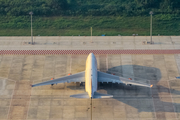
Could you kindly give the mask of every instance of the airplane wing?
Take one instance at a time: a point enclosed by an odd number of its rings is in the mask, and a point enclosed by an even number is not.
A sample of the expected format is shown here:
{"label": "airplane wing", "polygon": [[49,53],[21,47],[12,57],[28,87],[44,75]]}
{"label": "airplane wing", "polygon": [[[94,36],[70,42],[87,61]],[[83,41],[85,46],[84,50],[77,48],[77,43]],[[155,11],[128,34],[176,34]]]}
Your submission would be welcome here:
{"label": "airplane wing", "polygon": [[129,80],[129,79],[117,76],[113,75],[98,71],[98,82],[105,82],[120,83],[129,84],[141,86],[147,87],[151,87],[153,86],[145,83],[138,82],[133,80]]}
{"label": "airplane wing", "polygon": [[32,85],[32,87],[39,86],[47,85],[59,83],[63,83],[68,82],[66,83],[73,82],[85,82],[85,71],[81,72],[76,74],[63,77],[51,80],[39,83]]}

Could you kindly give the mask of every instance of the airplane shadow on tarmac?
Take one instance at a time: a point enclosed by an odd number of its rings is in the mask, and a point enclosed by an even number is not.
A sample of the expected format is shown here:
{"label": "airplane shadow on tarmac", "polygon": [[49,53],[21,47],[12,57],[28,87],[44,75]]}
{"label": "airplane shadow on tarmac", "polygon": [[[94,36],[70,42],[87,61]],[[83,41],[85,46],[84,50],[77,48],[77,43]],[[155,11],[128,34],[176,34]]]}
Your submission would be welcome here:
{"label": "airplane shadow on tarmac", "polygon": [[[153,88],[149,88],[138,86],[121,84],[113,83],[98,83],[98,92],[110,94],[114,96],[113,99],[115,99],[122,102],[126,105],[131,106],[135,108],[140,112],[154,112],[154,108],[156,112],[180,112],[177,108],[180,108],[180,104],[176,103],[173,103],[171,98],[170,91],[173,91],[176,95],[180,95],[180,91],[170,89],[167,85],[161,86],[163,85],[158,85],[159,80],[160,82],[161,77],[161,73],[160,69],[152,67],[141,66],[137,65],[120,65],[122,66],[112,67],[114,68],[109,68],[108,71],[102,70],[101,69],[98,71],[106,72],[110,74],[115,74],[115,75],[127,78],[131,78],[135,80],[136,81],[148,83],[153,84]],[[68,88],[75,89],[82,89],[82,86],[67,86]],[[167,81],[164,82],[167,84]],[[168,87],[164,87],[164,86],[166,86]]]}
{"label": "airplane shadow on tarmac", "polygon": [[163,87],[162,85],[158,85],[158,83],[161,79],[161,73],[160,69],[152,67],[141,66],[137,65],[121,65],[123,66],[112,67],[114,68],[109,68],[107,72],[111,74],[113,74],[124,77],[133,79],[140,82],[146,82],[154,85],[153,86],[152,88],[148,88],[139,86],[133,86],[121,84],[108,83],[101,83],[100,88],[100,89],[104,89],[107,90],[107,94],[111,94],[115,97],[113,98],[135,108],[140,112],[144,111],[147,112],[153,112],[153,105],[154,107],[156,112],[177,112],[178,108],[180,108],[180,104],[174,103],[173,104],[170,92],[172,92],[176,94],[176,95],[180,95],[180,91],[174,90],[175,89],[170,89],[166,80],[169,78],[167,78],[163,83],[162,81]]}

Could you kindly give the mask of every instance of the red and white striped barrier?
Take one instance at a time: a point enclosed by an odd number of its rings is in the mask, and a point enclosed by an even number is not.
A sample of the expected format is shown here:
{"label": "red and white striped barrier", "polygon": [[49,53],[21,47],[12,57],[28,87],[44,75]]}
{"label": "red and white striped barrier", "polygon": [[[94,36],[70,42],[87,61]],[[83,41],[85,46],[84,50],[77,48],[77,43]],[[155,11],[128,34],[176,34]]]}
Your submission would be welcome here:
{"label": "red and white striped barrier", "polygon": [[0,50],[0,55],[49,55],[53,54],[51,55],[67,54],[87,54],[91,53],[98,54],[180,54],[180,49],[176,49],[178,50]]}

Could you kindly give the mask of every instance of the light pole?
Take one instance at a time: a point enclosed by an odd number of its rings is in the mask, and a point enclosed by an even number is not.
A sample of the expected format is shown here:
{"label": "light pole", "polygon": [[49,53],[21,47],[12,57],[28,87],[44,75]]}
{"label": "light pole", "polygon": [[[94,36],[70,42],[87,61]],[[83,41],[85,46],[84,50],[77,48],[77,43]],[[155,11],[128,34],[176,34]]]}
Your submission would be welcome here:
{"label": "light pole", "polygon": [[33,46],[33,36],[32,23],[32,18],[33,12],[32,11],[28,13],[31,15],[31,40]]}
{"label": "light pole", "polygon": [[149,14],[151,15],[150,22],[150,31],[151,41],[151,45],[152,43],[152,17],[153,11],[150,11]]}
{"label": "light pole", "polygon": [[92,26],[91,28],[91,44],[92,42]]}

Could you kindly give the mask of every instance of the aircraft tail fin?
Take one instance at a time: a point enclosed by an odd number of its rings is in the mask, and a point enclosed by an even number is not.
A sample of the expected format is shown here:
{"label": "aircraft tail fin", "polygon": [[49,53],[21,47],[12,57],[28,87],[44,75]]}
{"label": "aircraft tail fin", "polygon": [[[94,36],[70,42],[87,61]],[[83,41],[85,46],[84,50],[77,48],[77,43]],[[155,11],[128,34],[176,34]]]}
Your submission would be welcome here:
{"label": "aircraft tail fin", "polygon": [[85,93],[78,94],[70,95],[70,97],[79,98],[89,98],[89,96],[87,92],[83,92]]}
{"label": "aircraft tail fin", "polygon": [[100,93],[96,92],[94,92],[94,94],[93,98],[109,98],[113,97],[113,95],[105,94]]}

